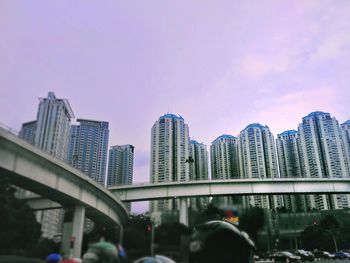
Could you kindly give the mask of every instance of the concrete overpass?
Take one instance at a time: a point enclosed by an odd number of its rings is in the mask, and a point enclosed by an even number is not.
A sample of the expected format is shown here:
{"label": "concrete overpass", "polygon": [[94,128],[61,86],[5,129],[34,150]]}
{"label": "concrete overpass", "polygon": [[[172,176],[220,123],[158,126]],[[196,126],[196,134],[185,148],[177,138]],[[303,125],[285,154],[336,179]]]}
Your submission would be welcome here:
{"label": "concrete overpass", "polygon": [[121,200],[126,202],[152,200],[160,199],[181,198],[185,198],[205,196],[236,195],[264,195],[287,194],[335,194],[350,193],[350,177],[344,178],[321,178],[299,178],[293,179],[289,178],[267,179],[241,179],[219,180],[192,181],[167,183],[147,184],[141,184],[125,186],[116,186],[108,188],[113,194]]}
{"label": "concrete overpass", "polygon": [[194,197],[209,196],[232,195],[268,195],[291,194],[339,194],[350,193],[350,177],[345,178],[319,179],[306,178],[289,179],[243,179],[221,180],[192,181],[182,182],[131,185],[129,186],[120,186],[110,187],[109,190],[117,197],[126,202],[176,198],[180,198],[180,222],[187,225],[188,223],[187,198]]}
{"label": "concrete overpass", "polygon": [[62,161],[35,147],[21,139],[7,130],[0,128],[0,178],[6,178],[9,182],[22,188],[33,192],[45,198],[60,204],[64,207],[74,208],[73,227],[72,234],[75,238],[74,250],[75,256],[80,256],[83,226],[85,214],[90,218],[108,224],[123,224],[128,219],[128,213],[121,201],[102,186],[95,182],[79,171]]}

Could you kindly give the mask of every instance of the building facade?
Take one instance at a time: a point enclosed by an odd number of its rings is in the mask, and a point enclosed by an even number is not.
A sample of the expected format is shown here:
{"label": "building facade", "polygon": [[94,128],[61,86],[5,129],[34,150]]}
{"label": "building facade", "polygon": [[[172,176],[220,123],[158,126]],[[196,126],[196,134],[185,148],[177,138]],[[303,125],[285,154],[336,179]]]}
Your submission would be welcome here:
{"label": "building facade", "polygon": [[108,147],[109,131],[109,123],[105,121],[99,121],[83,119],[77,119],[78,125],[72,125],[71,129],[69,142],[68,161],[72,166],[78,169],[100,184],[105,185],[105,179]]}
{"label": "building facade", "polygon": [[[318,111],[317,112],[313,112],[302,118],[302,122],[298,128],[300,136],[301,148],[303,157],[305,177],[312,178],[340,178],[349,175],[349,166],[347,162],[344,143],[338,122],[335,118],[331,117],[329,113]],[[322,210],[343,208],[349,206],[349,200],[348,195],[312,195],[310,198],[310,207]]]}
{"label": "building facade", "polygon": [[[238,146],[238,141],[237,137],[227,134],[223,134],[215,139],[211,144],[210,148],[211,168],[211,179],[215,180],[222,179],[240,179],[239,159]],[[229,207],[241,208],[242,204],[242,197],[226,196],[220,197],[214,197],[211,202],[218,207],[225,209]]]}
{"label": "building facade", "polygon": [[212,143],[210,148],[211,168],[211,178],[215,180],[216,179],[234,179],[240,178],[239,160],[238,145],[238,139],[231,135],[224,134],[215,139]]}
{"label": "building facade", "polygon": [[190,168],[189,171],[189,179],[192,180],[208,180],[208,154],[206,145],[202,143],[200,143],[195,140],[190,140],[189,158],[186,163],[188,163]]}
{"label": "building facade", "polygon": [[19,133],[19,137],[34,145],[35,143],[35,135],[37,126],[37,122],[36,120],[28,122],[24,123],[23,122],[21,129]]}
{"label": "building facade", "polygon": [[[295,130],[289,130],[277,135],[276,144],[280,175],[281,178],[299,178],[303,177],[303,175],[300,154],[300,142],[298,132]],[[307,200],[305,195],[284,195],[283,198],[285,208],[289,211],[296,212],[307,211]]]}
{"label": "building facade", "polygon": [[46,151],[50,154],[62,160],[66,160],[67,158],[68,143],[69,137],[71,119],[75,117],[67,99],[57,99],[53,92],[49,92],[47,98],[40,98],[39,108],[37,115],[37,126],[35,134],[35,145],[40,148]]}
{"label": "building facade", "polygon": [[347,161],[347,163],[350,167],[350,120],[348,120],[342,124],[341,125],[342,138],[343,140],[345,152],[346,157]]}
{"label": "building facade", "polygon": [[[58,99],[53,92],[49,92],[47,98],[40,98],[36,121],[23,124],[20,136],[25,139],[28,139],[29,142],[42,149],[55,157],[65,161],[67,160],[67,155],[69,134],[71,119],[75,117],[67,99]],[[54,209],[36,212],[36,216],[41,225],[42,237],[53,238],[56,234],[61,232],[63,220],[63,209]]]}
{"label": "building facade", "polygon": [[[254,123],[249,125],[243,130],[240,132],[239,141],[240,173],[243,178],[257,179],[278,178],[279,176],[277,162],[275,143],[273,134],[269,130],[268,126],[264,126],[258,123]],[[274,196],[249,196],[243,200],[245,200],[245,206],[258,206],[264,208],[275,208],[283,206],[282,196]]]}
{"label": "building facade", "polygon": [[134,146],[130,145],[115,145],[117,146],[112,146],[109,152],[108,170],[107,177],[107,186],[122,185],[128,185],[132,184],[133,178],[134,151]]}
{"label": "building facade", "polygon": [[[200,143],[195,140],[190,140],[189,158],[187,160],[189,167],[189,180],[208,180],[208,153],[206,145],[202,143]],[[209,197],[197,197],[195,198],[190,198],[190,206],[192,210],[198,211],[204,209],[209,203]]]}
{"label": "building facade", "polygon": [[[150,170],[150,183],[189,181],[189,163],[185,161],[189,160],[189,129],[183,118],[174,114],[169,114],[169,113],[160,117],[153,126],[151,132],[151,147]],[[150,201],[150,211],[154,219],[161,221],[161,211],[169,210],[176,212],[177,208],[176,201],[171,200]]]}

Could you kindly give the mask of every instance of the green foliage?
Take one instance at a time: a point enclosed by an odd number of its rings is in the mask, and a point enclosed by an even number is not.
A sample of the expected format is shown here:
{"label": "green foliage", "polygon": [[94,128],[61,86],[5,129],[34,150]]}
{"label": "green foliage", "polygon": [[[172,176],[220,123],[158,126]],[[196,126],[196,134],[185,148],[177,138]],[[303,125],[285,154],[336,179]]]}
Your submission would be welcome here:
{"label": "green foliage", "polygon": [[175,246],[179,246],[181,241],[181,236],[184,235],[190,235],[191,231],[189,228],[182,224],[177,222],[172,222],[174,223],[165,223],[156,228],[156,232],[155,239],[157,244],[162,245]]}
{"label": "green foliage", "polygon": [[150,231],[148,230],[148,226],[151,226],[151,221],[149,217],[144,215],[138,215],[134,216],[132,215],[129,220],[124,230],[124,246],[126,250],[130,249],[133,250],[137,250],[142,251],[147,254],[146,251],[149,251],[150,245]]}
{"label": "green foliage", "polygon": [[262,208],[258,207],[251,207],[243,213],[240,219],[239,225],[241,229],[248,233],[253,240],[257,242],[257,236],[259,231],[264,227],[265,223],[264,211]]}
{"label": "green foliage", "polygon": [[347,213],[337,212],[342,216],[335,218],[332,214],[325,215],[319,223],[319,224],[316,223],[312,226],[306,227],[301,236],[304,248],[310,250],[316,249],[330,251],[335,252],[335,246],[334,242],[338,243],[337,244],[338,250],[344,249],[348,249],[350,241],[350,215]]}
{"label": "green foliage", "polygon": [[27,256],[36,258],[45,259],[47,256],[48,255],[52,253],[59,253],[60,248],[60,244],[53,241],[53,240],[45,238],[41,238],[37,243],[29,245],[27,251]]}
{"label": "green foliage", "polygon": [[41,233],[41,225],[37,222],[34,214],[30,207],[28,207],[24,201],[14,197],[15,189],[6,182],[0,180],[0,250],[0,254],[13,253],[19,253],[24,252],[28,245],[36,243],[40,237]]}

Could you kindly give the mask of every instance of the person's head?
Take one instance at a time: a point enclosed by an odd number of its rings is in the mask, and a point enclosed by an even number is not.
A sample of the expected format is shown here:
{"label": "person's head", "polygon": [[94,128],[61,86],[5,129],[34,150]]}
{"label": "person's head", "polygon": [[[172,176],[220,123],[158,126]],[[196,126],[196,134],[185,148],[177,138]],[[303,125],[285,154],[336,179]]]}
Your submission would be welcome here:
{"label": "person's head", "polygon": [[118,251],[116,247],[112,244],[108,242],[97,242],[99,243],[92,244],[87,251],[83,256],[83,260],[82,258],[83,263],[119,263],[118,255]]}
{"label": "person's head", "polygon": [[249,238],[247,234],[239,230],[233,225],[224,221],[212,221],[196,226],[191,237],[189,245],[189,263],[212,263],[216,262],[225,263],[246,263],[252,261],[252,253],[254,249],[254,243]]}

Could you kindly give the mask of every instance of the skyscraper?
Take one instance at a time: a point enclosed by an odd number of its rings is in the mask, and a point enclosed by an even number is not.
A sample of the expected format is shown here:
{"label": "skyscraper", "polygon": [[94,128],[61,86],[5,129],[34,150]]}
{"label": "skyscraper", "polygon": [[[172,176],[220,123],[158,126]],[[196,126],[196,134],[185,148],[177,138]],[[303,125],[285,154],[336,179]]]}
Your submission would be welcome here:
{"label": "skyscraper", "polygon": [[[176,182],[189,180],[189,163],[186,163],[189,157],[189,129],[183,118],[174,114],[169,114],[169,113],[160,117],[153,126],[151,132],[151,143],[150,178],[151,183],[168,182]],[[171,200],[163,200],[159,201],[152,201],[150,204],[150,210],[153,215],[153,217],[160,221],[161,211],[168,210],[176,210],[176,203]]]}
{"label": "skyscraper", "polygon": [[76,119],[81,124],[77,125],[72,125],[70,135],[69,145],[68,162],[74,167],[80,170],[97,182],[103,185],[105,184],[106,165],[107,161],[108,141],[109,135],[108,122],[83,119]]}
{"label": "skyscraper", "polygon": [[24,123],[23,122],[21,129],[19,133],[19,137],[25,140],[34,145],[35,143],[35,134],[37,126],[37,122],[36,120],[28,122]]}
{"label": "skyscraper", "polygon": [[[279,161],[280,175],[281,178],[299,178],[303,177],[301,161],[300,154],[300,145],[298,132],[295,130],[289,130],[277,135],[277,140],[276,140],[278,160]],[[284,206],[289,210],[294,212],[299,211],[306,211],[307,205],[306,199],[305,195],[284,195],[283,198],[284,202]]]}
{"label": "skyscraper", "polygon": [[342,137],[344,144],[345,153],[347,161],[348,166],[350,167],[350,120],[347,120],[345,123],[341,124]]}
{"label": "skyscraper", "polygon": [[[187,160],[189,167],[189,180],[208,180],[208,154],[206,145],[200,143],[195,140],[190,140],[189,158]],[[209,202],[209,197],[196,197],[194,198],[190,198],[190,202],[192,210],[200,210],[207,206]]]}
{"label": "skyscraper", "polygon": [[[279,177],[277,164],[277,160],[275,148],[275,143],[273,135],[269,130],[268,126],[264,126],[258,123],[254,123],[249,125],[243,130],[240,132],[239,139],[240,173],[243,178],[254,178],[258,179],[275,178]],[[281,196],[272,196],[269,198],[266,196],[249,196],[247,199],[248,205],[259,206],[263,208],[275,208],[283,205]]]}
{"label": "skyscraper", "polygon": [[[319,111],[315,111],[302,118],[302,122],[299,126],[299,131],[304,164],[306,177],[317,178],[340,178],[349,175],[349,167],[346,158],[344,142],[341,136],[340,128],[337,120],[331,117],[329,113]],[[349,201],[347,195],[312,195],[310,198],[310,206],[319,209],[336,209],[349,206]]]}
{"label": "skyscraper", "polygon": [[[211,178],[215,180],[216,179],[240,179],[239,161],[238,146],[238,138],[231,135],[223,134],[215,139],[211,144],[210,148],[211,166]],[[230,207],[241,208],[242,202],[242,197],[228,196],[222,196],[218,197],[213,197],[212,202],[217,206],[226,209]]]}
{"label": "skyscraper", "polygon": [[130,145],[118,145],[110,147],[112,148],[109,151],[108,172],[107,181],[107,186],[122,185],[128,185],[132,184],[133,176],[134,151],[134,146]]}
{"label": "skyscraper", "polygon": [[62,160],[66,160],[67,156],[68,142],[69,138],[70,124],[71,119],[75,117],[67,99],[57,99],[53,92],[49,92],[47,98],[40,98],[39,107],[37,117],[37,126],[35,134],[35,145],[51,154],[52,155]]}
{"label": "skyscraper", "polygon": [[240,178],[239,162],[238,147],[238,139],[231,135],[224,134],[215,139],[212,143],[210,148],[211,166],[211,175],[212,179],[229,179]]}
{"label": "skyscraper", "polygon": [[192,180],[207,180],[208,178],[208,154],[206,146],[202,143],[200,143],[195,140],[190,140],[190,147],[189,156],[190,156],[186,163],[188,163],[190,168],[189,175],[189,179]]}
{"label": "skyscraper", "polygon": [[[68,141],[69,137],[70,124],[71,120],[74,116],[73,112],[67,99],[57,99],[53,92],[49,92],[47,98],[39,98],[40,101],[37,116],[35,134],[34,144],[38,147],[44,150],[50,154],[62,160],[66,160],[67,156]],[[37,217],[42,225],[42,237],[52,238],[55,234],[60,232],[62,223],[63,213],[63,209],[54,209],[52,210],[47,210],[37,213]]]}

